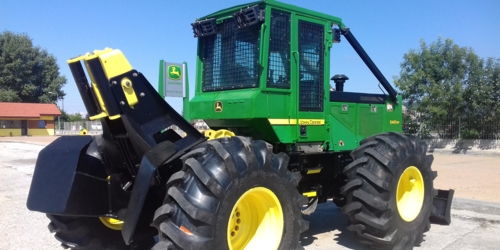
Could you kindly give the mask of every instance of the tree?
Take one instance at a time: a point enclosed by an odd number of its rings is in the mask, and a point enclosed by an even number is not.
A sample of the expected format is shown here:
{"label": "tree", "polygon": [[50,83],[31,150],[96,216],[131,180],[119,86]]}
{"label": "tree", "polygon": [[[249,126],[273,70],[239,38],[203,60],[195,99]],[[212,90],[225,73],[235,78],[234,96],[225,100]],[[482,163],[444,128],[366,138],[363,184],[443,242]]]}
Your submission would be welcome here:
{"label": "tree", "polygon": [[56,101],[57,97],[62,98],[66,95],[62,90],[67,81],[65,77],[60,75],[56,59],[54,56],[38,46],[34,46],[31,39],[25,34],[16,34],[9,31],[0,33],[0,102],[21,102],[44,103],[51,103]]}
{"label": "tree", "polygon": [[442,117],[464,109],[464,104],[462,96],[465,77],[468,69],[473,67],[468,67],[468,63],[465,59],[475,55],[472,49],[464,48],[454,44],[450,38],[443,41],[440,37],[437,42],[433,42],[429,47],[422,39],[420,42],[420,50],[416,50],[412,49],[403,56],[404,61],[401,64],[401,69],[400,76],[394,78],[395,84],[399,89],[403,95],[403,99],[411,105],[415,103],[418,111],[429,113],[434,116]]}
{"label": "tree", "polygon": [[500,60],[492,58],[486,60],[481,58],[470,48],[457,46],[451,39],[439,39],[429,45],[421,39],[419,51],[412,49],[404,55],[399,77],[394,77],[395,84],[400,91],[406,103],[413,106],[416,111],[427,121],[442,123],[443,120],[458,121],[459,116],[473,118],[467,125],[449,124],[444,127],[457,132],[459,131],[451,126],[461,126],[462,131],[468,131],[469,135],[474,134],[481,135],[486,133],[484,129],[478,129],[486,122],[500,121]]}
{"label": "tree", "polygon": [[87,120],[86,117],[81,117],[83,116],[79,113],[69,114],[64,111],[61,111],[62,114],[61,115],[60,121],[63,122],[72,122],[85,121]]}

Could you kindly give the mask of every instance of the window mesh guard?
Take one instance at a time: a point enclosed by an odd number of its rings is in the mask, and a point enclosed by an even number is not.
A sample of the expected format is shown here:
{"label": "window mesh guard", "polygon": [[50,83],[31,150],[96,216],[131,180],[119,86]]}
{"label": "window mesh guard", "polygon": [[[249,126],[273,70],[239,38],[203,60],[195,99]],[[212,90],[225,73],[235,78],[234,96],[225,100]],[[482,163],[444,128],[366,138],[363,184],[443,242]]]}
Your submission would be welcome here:
{"label": "window mesh guard", "polygon": [[323,111],[323,106],[324,89],[323,87],[324,81],[324,27],[325,26],[304,21],[299,21],[299,47],[300,69],[299,94],[300,98],[299,103],[299,111]]}
{"label": "window mesh guard", "polygon": [[203,92],[222,90],[248,88],[257,87],[259,82],[259,63],[260,25],[255,25],[245,28],[238,29],[233,19],[226,20],[218,27],[219,33],[213,36],[203,37],[204,49],[202,87]]}
{"label": "window mesh guard", "polygon": [[290,14],[279,11],[273,10],[271,14],[271,27],[270,32],[269,53],[268,60],[269,58],[268,68],[267,87],[283,88],[290,89]]}

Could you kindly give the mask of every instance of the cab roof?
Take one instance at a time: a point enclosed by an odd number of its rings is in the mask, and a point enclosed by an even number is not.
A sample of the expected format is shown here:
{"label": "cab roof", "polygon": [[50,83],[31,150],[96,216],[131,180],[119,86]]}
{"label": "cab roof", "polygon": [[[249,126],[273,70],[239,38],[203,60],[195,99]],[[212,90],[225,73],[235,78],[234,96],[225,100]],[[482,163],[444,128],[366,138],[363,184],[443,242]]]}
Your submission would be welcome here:
{"label": "cab roof", "polygon": [[343,28],[342,20],[341,18],[318,12],[293,5],[281,2],[274,0],[260,0],[262,1],[257,1],[239,5],[227,8],[199,18],[196,20],[200,20],[212,18],[217,18],[215,19],[231,16],[236,12],[244,8],[251,6],[258,5],[262,8],[268,6],[295,13],[305,16],[332,22],[332,24],[338,25]]}

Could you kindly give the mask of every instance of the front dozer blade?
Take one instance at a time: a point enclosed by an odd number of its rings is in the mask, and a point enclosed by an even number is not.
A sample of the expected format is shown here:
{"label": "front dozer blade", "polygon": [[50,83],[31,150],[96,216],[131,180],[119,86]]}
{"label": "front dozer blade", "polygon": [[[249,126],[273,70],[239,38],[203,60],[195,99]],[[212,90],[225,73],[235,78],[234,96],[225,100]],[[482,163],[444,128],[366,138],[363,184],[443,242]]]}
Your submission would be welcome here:
{"label": "front dozer blade", "polygon": [[435,210],[430,217],[430,222],[434,224],[449,225],[451,224],[451,206],[454,193],[454,189],[448,190],[437,190],[437,194],[433,198],[433,203]]}

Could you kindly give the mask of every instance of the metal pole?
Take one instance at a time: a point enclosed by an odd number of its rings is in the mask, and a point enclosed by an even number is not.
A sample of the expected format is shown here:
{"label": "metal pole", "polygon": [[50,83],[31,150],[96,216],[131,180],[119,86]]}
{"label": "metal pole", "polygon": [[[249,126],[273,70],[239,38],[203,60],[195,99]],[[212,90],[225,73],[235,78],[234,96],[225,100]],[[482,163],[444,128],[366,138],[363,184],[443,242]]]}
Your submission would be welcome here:
{"label": "metal pole", "polygon": [[393,101],[397,104],[397,93],[395,90],[387,80],[365,51],[348,28],[344,28],[346,29],[341,29],[341,31],[344,36],[363,61],[373,74],[386,90]]}
{"label": "metal pole", "polygon": [[[60,114],[58,117],[58,130],[60,134]],[[56,91],[56,97],[58,101],[58,95]]]}
{"label": "metal pole", "polygon": [[460,140],[461,134],[461,118],[459,115],[458,122],[458,137]]}

